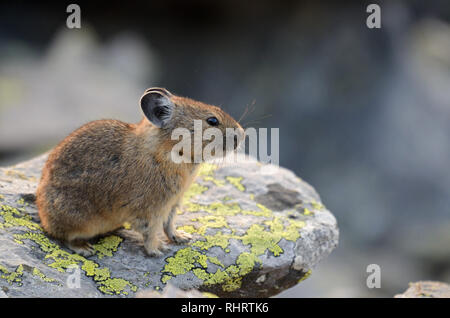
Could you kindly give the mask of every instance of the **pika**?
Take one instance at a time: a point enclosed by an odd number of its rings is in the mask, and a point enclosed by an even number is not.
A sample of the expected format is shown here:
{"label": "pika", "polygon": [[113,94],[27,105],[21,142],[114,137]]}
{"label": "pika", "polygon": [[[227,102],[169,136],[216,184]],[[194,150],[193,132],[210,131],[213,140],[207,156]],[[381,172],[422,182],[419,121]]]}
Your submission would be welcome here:
{"label": "pika", "polygon": [[225,134],[226,128],[231,128],[238,132],[233,141],[235,150],[244,138],[244,131],[240,124],[220,108],[187,98],[174,95],[164,88],[153,87],[146,90],[140,99],[140,105],[143,115],[142,120],[134,125],[117,120],[98,120],[87,123],[70,134],[52,150],[43,169],[36,195],[36,201],[42,227],[51,236],[64,242],[74,252],[87,257],[93,254],[94,250],[89,240],[100,235],[117,230],[127,221],[134,230],[142,234],[145,252],[150,256],[160,257],[168,247],[158,234],[164,231],[170,241],[177,244],[187,243],[191,238],[190,234],[174,229],[174,218],[184,192],[188,189],[198,170],[199,164],[193,160],[176,163],[171,159],[171,150],[178,140],[172,140],[171,135],[174,129],[183,128],[194,132],[194,120],[201,120],[203,130],[209,127],[219,128]]}

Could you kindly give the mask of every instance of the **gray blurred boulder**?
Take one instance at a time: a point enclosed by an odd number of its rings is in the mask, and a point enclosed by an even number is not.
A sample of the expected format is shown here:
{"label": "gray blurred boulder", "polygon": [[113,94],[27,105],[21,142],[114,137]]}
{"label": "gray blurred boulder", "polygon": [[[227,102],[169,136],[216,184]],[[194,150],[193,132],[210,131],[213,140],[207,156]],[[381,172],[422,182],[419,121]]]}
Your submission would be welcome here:
{"label": "gray blurred boulder", "polygon": [[137,101],[148,85],[154,84],[158,73],[154,53],[141,37],[135,34],[119,33],[106,43],[102,45],[91,27],[85,26],[82,32],[72,32],[66,28],[59,31],[42,55],[35,56],[31,50],[0,60],[0,137],[0,151],[19,150],[26,153],[32,150],[47,149],[67,134],[90,120],[105,118],[120,118],[126,121],[139,121],[141,115]]}
{"label": "gray blurred boulder", "polygon": [[450,285],[441,282],[427,281],[418,281],[420,282],[410,283],[409,288],[405,292],[401,294],[395,295],[395,298],[450,298]]}
{"label": "gray blurred boulder", "polygon": [[171,245],[171,249],[161,258],[150,258],[145,255],[137,233],[124,229],[101,238],[94,244],[96,254],[88,259],[72,253],[54,240],[47,237],[41,229],[34,200],[34,195],[46,155],[11,167],[0,168],[0,290],[9,297],[79,297],[134,296],[136,292],[144,290],[162,291],[168,283],[183,290],[196,289],[219,296],[240,297],[266,297],[274,295],[296,284],[308,276],[314,266],[323,259],[338,245],[338,230],[335,218],[324,206],[315,190],[289,170],[253,161],[234,164],[203,164],[198,176],[186,194],[176,222],[178,227],[195,236],[191,243],[181,246]]}

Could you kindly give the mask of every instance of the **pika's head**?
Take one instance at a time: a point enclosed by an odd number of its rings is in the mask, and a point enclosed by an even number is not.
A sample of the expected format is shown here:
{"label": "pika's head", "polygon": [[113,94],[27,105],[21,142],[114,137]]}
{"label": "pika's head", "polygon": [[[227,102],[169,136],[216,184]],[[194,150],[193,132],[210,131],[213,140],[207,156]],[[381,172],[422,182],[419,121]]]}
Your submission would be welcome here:
{"label": "pika's head", "polygon": [[[188,133],[190,137],[191,152],[188,157],[193,158],[195,152],[194,148],[201,145],[202,153],[208,146],[216,149],[210,149],[214,156],[217,149],[222,148],[224,156],[228,151],[237,149],[245,137],[244,131],[240,124],[228,114],[218,107],[183,97],[172,95],[167,89],[155,87],[146,90],[140,100],[140,105],[144,115],[152,125],[160,129],[161,135],[165,136],[168,147],[174,147],[180,142],[180,138],[186,138]],[[182,149],[179,154],[182,155]]]}

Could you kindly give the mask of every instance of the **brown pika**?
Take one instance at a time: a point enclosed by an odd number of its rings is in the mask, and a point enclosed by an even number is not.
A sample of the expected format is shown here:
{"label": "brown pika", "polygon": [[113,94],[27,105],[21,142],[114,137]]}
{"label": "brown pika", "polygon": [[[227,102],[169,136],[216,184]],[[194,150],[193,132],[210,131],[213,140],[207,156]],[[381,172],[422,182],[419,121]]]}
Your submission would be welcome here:
{"label": "brown pika", "polygon": [[158,235],[163,229],[170,241],[180,244],[188,242],[190,238],[189,234],[174,229],[174,217],[181,198],[194,179],[199,166],[197,162],[174,162],[171,157],[171,150],[180,140],[172,140],[171,136],[174,129],[182,127],[194,133],[194,120],[201,120],[203,130],[212,127],[220,129],[225,137],[227,128],[235,129],[234,150],[243,139],[244,132],[241,126],[233,118],[218,107],[174,95],[162,88],[151,88],[146,90],[140,100],[141,109],[144,115],[139,123],[131,124],[116,120],[97,120],[84,125],[70,134],[52,150],[44,167],[36,195],[36,201],[42,226],[49,235],[63,241],[75,252],[88,257],[95,252],[87,241],[100,235],[116,230],[128,222],[135,230],[143,235],[145,252],[151,256],[160,256],[167,247]]}

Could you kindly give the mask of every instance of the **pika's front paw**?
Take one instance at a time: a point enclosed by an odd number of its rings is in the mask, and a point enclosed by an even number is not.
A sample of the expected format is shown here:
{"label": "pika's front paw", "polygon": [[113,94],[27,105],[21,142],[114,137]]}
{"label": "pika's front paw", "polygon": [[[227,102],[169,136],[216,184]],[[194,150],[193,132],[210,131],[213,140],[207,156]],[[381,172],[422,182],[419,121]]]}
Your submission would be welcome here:
{"label": "pika's front paw", "polygon": [[172,235],[169,237],[171,241],[177,244],[183,244],[187,243],[192,239],[192,235],[188,233],[181,230],[177,231],[174,231]]}

